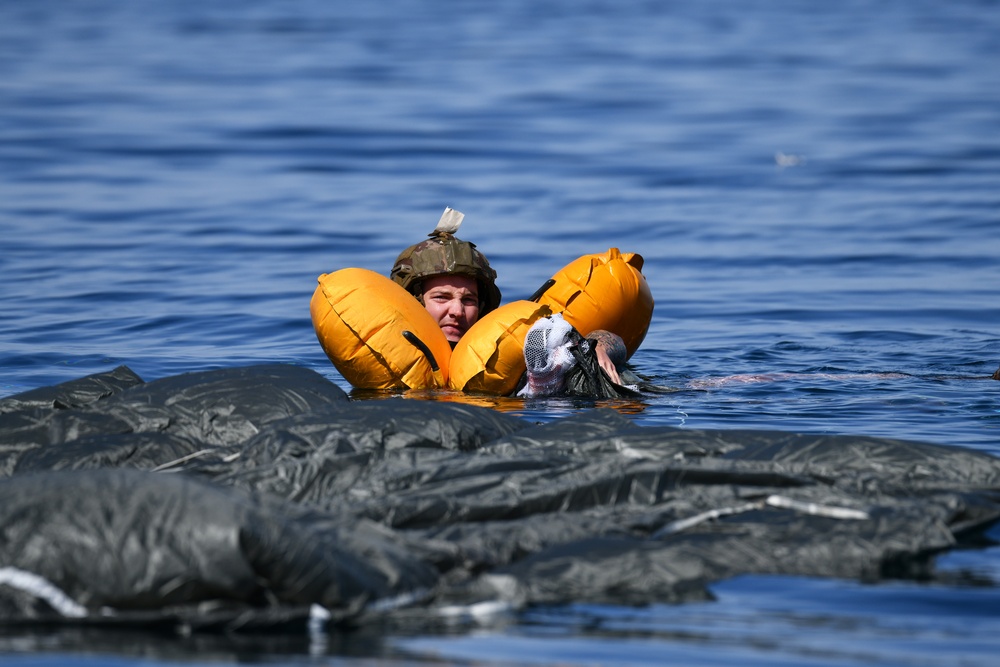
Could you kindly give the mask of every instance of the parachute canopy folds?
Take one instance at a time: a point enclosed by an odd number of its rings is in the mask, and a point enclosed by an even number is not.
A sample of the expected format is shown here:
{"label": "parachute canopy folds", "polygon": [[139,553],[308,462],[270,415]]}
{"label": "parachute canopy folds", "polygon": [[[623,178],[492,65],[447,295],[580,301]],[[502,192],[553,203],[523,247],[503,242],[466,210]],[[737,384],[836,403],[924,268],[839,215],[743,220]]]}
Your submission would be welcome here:
{"label": "parachute canopy folds", "polygon": [[0,400],[0,625],[172,626],[187,632],[236,632],[265,628],[303,632],[312,623],[358,625],[373,622],[435,623],[444,610],[489,601],[514,610],[537,604],[682,602],[710,598],[710,583],[739,574],[789,574],[871,580],[889,577],[934,577],[933,557],[1000,518],[1000,459],[968,449],[877,438],[640,426],[610,409],[591,409],[543,425],[468,403],[395,398],[356,401],[311,369],[285,365],[264,365],[187,374],[146,382],[125,367]]}

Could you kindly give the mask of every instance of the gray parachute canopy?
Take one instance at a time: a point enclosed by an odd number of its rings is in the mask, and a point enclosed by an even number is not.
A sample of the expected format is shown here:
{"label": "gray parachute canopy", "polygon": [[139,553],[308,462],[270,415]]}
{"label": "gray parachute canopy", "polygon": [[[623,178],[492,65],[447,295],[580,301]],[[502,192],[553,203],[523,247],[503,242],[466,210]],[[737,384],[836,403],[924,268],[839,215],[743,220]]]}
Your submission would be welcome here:
{"label": "gray parachute canopy", "polygon": [[495,411],[456,402],[399,399],[356,401],[314,371],[294,366],[268,365],[179,375],[147,383],[125,368],[0,400],[0,626],[44,625],[143,626],[213,632],[267,628],[299,631],[318,621],[326,624],[434,623],[443,610],[489,601],[517,609],[533,604],[678,602],[709,598],[709,583],[743,573],[777,573],[873,580],[886,577],[934,577],[932,557],[1000,518],[1000,459],[967,449],[865,437],[801,435],[758,431],[707,431],[639,426],[612,410],[594,409],[541,425]]}

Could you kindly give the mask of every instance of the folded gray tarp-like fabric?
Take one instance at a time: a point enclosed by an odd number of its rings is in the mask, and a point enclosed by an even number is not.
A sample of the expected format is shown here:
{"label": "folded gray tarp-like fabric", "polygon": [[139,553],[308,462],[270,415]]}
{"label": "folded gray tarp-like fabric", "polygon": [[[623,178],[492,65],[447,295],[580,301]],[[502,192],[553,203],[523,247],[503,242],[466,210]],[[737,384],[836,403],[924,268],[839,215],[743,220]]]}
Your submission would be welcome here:
{"label": "folded gray tarp-like fabric", "polygon": [[543,425],[462,402],[393,399],[356,401],[314,371],[295,366],[267,365],[186,374],[145,383],[126,367],[0,400],[0,626],[46,625],[143,626],[205,632],[380,622],[428,623],[463,610],[581,602],[638,604],[706,599],[712,582],[747,572],[876,580],[887,577],[934,577],[933,556],[1000,518],[1000,459],[973,450],[876,438],[639,426],[610,409],[591,409]]}

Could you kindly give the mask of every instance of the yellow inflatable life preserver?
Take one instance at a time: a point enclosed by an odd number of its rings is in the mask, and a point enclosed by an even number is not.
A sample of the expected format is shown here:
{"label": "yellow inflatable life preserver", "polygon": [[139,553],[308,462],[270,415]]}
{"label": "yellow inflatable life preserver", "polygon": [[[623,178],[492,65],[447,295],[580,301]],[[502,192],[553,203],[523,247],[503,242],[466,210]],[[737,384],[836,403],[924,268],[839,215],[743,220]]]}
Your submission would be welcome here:
{"label": "yellow inflatable life preserver", "polygon": [[554,313],[559,313],[584,336],[596,330],[603,329],[619,335],[624,341],[629,357],[638,349],[648,330],[652,315],[654,303],[648,284],[642,272],[643,258],[637,253],[622,253],[616,248],[611,248],[606,253],[583,256],[565,266],[553,276],[540,296],[535,297],[539,303],[549,306]]}
{"label": "yellow inflatable life preserver", "polygon": [[642,270],[642,256],[612,248],[605,253],[580,257],[557,272],[532,301],[516,301],[495,309],[476,322],[452,349],[438,325],[418,300],[391,279],[366,269],[349,268],[321,275],[309,306],[318,340],[337,369],[353,387],[371,389],[396,389],[449,388],[467,392],[507,395],[513,392],[524,370],[523,343],[529,329],[539,319],[559,312],[583,335],[602,328],[621,336],[631,357],[645,336],[652,316],[653,300]]}
{"label": "yellow inflatable life preserver", "polygon": [[451,348],[441,329],[424,307],[399,285],[388,278],[367,269],[347,268],[319,276],[310,305],[312,321],[320,344],[337,369],[352,386],[359,388],[382,389],[436,387],[447,386]]}
{"label": "yellow inflatable life preserver", "polygon": [[498,395],[507,395],[513,392],[526,368],[523,350],[525,337],[533,324],[541,318],[551,315],[552,311],[548,306],[530,301],[515,301],[502,306],[491,312],[475,323],[457,343],[452,353],[450,371],[450,386],[457,390]]}

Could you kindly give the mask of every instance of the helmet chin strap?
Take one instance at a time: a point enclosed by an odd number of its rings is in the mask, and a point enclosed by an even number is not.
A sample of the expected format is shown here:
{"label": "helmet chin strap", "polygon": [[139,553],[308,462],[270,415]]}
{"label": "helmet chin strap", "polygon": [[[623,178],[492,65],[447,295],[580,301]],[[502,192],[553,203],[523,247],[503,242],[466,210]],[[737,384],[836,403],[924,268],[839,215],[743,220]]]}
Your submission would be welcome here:
{"label": "helmet chin strap", "polygon": [[446,207],[440,219],[432,233],[428,236],[435,236],[447,234],[454,235],[460,227],[465,216],[462,212],[456,210],[449,207]]}

